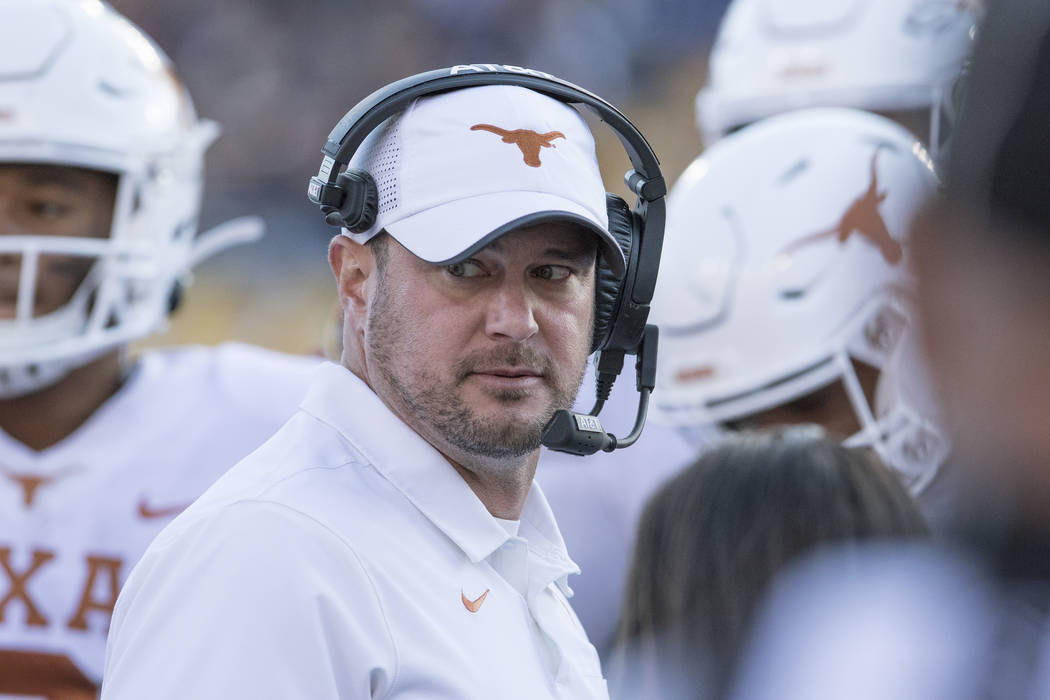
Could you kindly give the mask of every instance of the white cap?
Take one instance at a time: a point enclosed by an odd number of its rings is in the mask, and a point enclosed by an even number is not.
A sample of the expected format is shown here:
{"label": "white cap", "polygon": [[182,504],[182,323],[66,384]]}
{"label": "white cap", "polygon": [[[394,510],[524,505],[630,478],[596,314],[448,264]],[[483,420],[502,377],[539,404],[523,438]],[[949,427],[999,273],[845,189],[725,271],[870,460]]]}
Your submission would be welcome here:
{"label": "white cap", "polygon": [[408,108],[369,135],[351,161],[350,167],[370,172],[378,188],[378,214],[375,224],[365,233],[342,232],[362,244],[384,230],[417,257],[438,264],[456,261],[476,252],[498,236],[520,227],[554,220],[574,222],[597,235],[604,259],[615,274],[623,274],[626,265],[622,249],[608,230],[605,188],[600,176],[592,133],[577,111],[563,102],[521,87],[495,85],[461,89],[415,100]]}

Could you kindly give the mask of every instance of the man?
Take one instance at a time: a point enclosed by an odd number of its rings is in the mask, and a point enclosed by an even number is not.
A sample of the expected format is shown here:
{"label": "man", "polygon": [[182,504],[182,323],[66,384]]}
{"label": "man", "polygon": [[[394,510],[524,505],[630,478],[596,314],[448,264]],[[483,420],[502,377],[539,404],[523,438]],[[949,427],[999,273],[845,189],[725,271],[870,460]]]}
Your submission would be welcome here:
{"label": "man", "polygon": [[915,229],[915,256],[919,287],[920,330],[967,496],[951,542],[943,546],[827,556],[786,579],[772,602],[737,695],[742,698],[1046,698],[1050,689],[1050,525],[1049,434],[1045,423],[1050,410],[1050,315],[1046,314],[1050,291],[1050,211],[1046,194],[1050,175],[1050,143],[1046,135],[1046,116],[1050,103],[1050,8],[1040,1],[1007,0],[991,7],[978,45],[947,171],[945,201],[933,202]]}
{"label": "man", "polygon": [[[596,654],[567,602],[566,577],[578,569],[568,556],[547,502],[533,481],[543,428],[556,409],[569,407],[579,387],[593,332],[596,255],[622,271],[623,254],[609,232],[604,192],[588,127],[570,106],[521,87],[488,85],[420,98],[372,133],[349,164],[372,175],[379,193],[375,223],[366,231],[334,238],[328,252],[344,314],[342,365],[323,365],[298,413],[264,446],[237,465],[158,538],[133,573],[117,605],[107,655],[105,698],[336,697],[587,698],[607,696]],[[558,136],[549,147],[526,148],[496,131]]]}
{"label": "man", "polygon": [[204,151],[216,129],[200,119],[165,55],[140,31],[102,3],[58,0],[1,0],[0,5],[0,696],[96,698],[102,674],[105,638],[119,587],[151,539],[233,462],[261,443],[292,413],[313,364],[235,345],[127,355],[127,342],[161,329],[194,263],[212,251],[257,234],[258,224],[241,221],[195,238]]}

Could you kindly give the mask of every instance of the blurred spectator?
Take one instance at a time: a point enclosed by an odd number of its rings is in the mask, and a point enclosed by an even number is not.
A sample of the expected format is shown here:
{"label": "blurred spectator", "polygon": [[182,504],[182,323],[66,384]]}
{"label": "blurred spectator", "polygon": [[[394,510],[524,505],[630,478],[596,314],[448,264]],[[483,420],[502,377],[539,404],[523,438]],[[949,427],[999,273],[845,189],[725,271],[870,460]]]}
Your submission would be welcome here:
{"label": "blurred spectator", "polygon": [[847,448],[813,428],[792,428],[769,433],[746,433],[726,441],[666,484],[653,496],[642,516],[621,622],[618,648],[610,674],[614,697],[631,698],[721,697],[756,606],[776,572],[800,555],[826,543],[883,538],[917,537],[926,534],[926,525],[914,502],[890,471],[868,450]]}

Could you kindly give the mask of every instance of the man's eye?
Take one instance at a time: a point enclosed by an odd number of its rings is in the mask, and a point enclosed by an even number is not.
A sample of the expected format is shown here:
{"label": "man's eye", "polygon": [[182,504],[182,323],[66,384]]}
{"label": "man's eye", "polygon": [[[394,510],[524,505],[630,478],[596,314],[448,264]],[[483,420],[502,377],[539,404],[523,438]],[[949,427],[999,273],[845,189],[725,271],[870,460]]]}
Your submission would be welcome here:
{"label": "man's eye", "polygon": [[446,266],[447,273],[455,277],[462,277],[467,278],[480,276],[484,274],[483,268],[475,262],[468,260],[450,264]]}
{"label": "man's eye", "polygon": [[541,279],[554,281],[566,279],[573,273],[568,267],[557,265],[544,265],[534,269],[533,275]]}
{"label": "man's eye", "polygon": [[70,207],[62,202],[55,200],[40,200],[29,203],[29,209],[31,213],[38,216],[51,217],[60,217],[69,213]]}

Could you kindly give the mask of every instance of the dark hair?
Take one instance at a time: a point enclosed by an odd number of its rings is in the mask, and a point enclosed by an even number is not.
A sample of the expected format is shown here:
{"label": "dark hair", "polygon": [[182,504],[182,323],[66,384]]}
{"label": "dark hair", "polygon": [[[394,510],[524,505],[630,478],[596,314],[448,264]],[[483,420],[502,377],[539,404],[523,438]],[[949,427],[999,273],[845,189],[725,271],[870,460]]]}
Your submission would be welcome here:
{"label": "dark hair", "polygon": [[[849,448],[822,436],[818,429],[789,428],[770,432],[740,434],[708,453],[663,486],[648,503],[641,518],[619,631],[620,661],[630,664],[639,644],[657,643],[668,665],[677,653],[688,667],[671,668],[715,696],[723,689],[755,608],[775,574],[791,560],[823,543],[885,537],[908,537],[928,534],[927,526],[915,503],[898,480],[869,449]],[[636,676],[638,669],[623,667],[626,677]]]}
{"label": "dark hair", "polygon": [[377,269],[381,274],[384,270],[389,256],[389,244],[391,237],[389,233],[384,229],[370,239],[367,243],[375,261]]}

